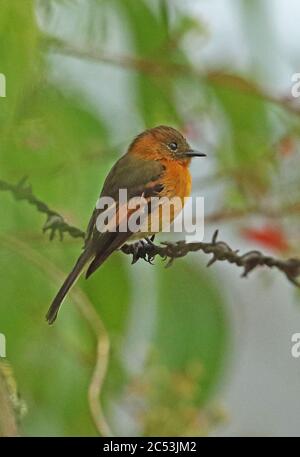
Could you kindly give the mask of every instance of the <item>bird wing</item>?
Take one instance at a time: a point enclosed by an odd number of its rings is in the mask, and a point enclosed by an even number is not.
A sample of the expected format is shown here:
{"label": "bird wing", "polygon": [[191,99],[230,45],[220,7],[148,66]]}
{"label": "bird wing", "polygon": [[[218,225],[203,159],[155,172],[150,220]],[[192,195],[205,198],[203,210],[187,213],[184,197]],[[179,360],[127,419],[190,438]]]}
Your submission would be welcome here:
{"label": "bird wing", "polygon": [[[165,168],[159,161],[139,159],[126,153],[114,166],[106,178],[100,197],[112,197],[116,202],[117,207],[116,210],[121,211],[118,205],[119,193],[119,189],[126,189],[128,200],[134,197],[143,197],[147,199],[159,195],[163,188],[162,178]],[[131,231],[122,232],[117,230],[113,232],[99,232],[96,226],[97,219],[103,210],[95,208],[88,226],[85,247],[96,254],[87,271],[86,277],[90,276],[111,254],[114,251],[124,244],[132,235]],[[127,210],[125,217],[129,217],[134,211]]]}

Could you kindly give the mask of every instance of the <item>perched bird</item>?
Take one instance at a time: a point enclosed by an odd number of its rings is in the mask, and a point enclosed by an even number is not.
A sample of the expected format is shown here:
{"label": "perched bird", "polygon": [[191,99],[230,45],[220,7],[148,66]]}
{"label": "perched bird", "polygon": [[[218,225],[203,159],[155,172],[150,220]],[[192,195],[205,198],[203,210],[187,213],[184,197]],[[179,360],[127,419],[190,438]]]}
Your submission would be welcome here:
{"label": "perched bird", "polygon": [[[206,154],[193,150],[181,133],[173,128],[165,126],[159,126],[147,130],[136,137],[130,145],[126,154],[118,160],[109,173],[105,181],[100,197],[112,197],[116,202],[117,211],[121,211],[118,207],[119,189],[127,189],[128,199],[135,197],[144,197],[147,201],[153,197],[178,197],[182,200],[190,195],[191,189],[191,176],[188,168],[193,157],[202,157]],[[97,226],[97,219],[102,210],[96,207],[88,225],[84,249],[71,272],[63,284],[53,301],[46,316],[47,321],[51,324],[55,321],[60,306],[67,293],[85,268],[87,266],[86,279],[116,250],[120,248],[123,244],[134,239],[143,238],[152,233],[150,229],[148,233],[143,232],[135,233],[129,230],[121,232],[117,230],[113,231],[100,232]],[[126,217],[131,213],[128,210]],[[151,211],[151,206],[146,210]]]}

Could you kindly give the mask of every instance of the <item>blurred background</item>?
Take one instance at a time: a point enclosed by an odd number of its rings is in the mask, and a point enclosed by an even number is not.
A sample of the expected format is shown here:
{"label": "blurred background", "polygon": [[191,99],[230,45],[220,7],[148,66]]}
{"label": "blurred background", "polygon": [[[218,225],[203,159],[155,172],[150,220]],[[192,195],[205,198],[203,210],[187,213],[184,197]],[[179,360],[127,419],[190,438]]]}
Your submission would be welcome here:
{"label": "blurred background", "polygon": [[[0,0],[0,72],[6,77],[6,97],[0,99],[0,191],[28,177],[22,189],[34,195],[65,218],[68,223],[84,231],[107,173],[116,159],[123,154],[132,138],[145,128],[165,123],[181,130],[193,145],[206,151],[210,159],[193,163],[194,195],[205,196],[205,240],[209,241],[216,227],[220,230],[220,238],[243,252],[254,248],[281,258],[300,256],[299,242],[300,188],[300,102],[292,96],[292,75],[300,71],[299,48],[300,2],[293,0],[99,0]],[[7,192],[0,192],[0,285],[1,289],[0,332],[6,336],[7,357],[0,360],[2,376],[0,434],[43,435],[191,436],[300,435],[300,360],[291,356],[292,334],[300,331],[299,292],[277,271],[259,269],[244,280],[238,268],[221,262],[206,270],[207,256],[193,253],[166,269],[158,259],[153,267],[141,261],[132,266],[128,256],[117,253],[87,282],[81,279],[63,307],[57,322],[50,328],[43,318],[53,297],[81,250],[82,240],[66,234],[62,242],[57,235],[52,241],[42,231],[46,218],[31,205]]]}

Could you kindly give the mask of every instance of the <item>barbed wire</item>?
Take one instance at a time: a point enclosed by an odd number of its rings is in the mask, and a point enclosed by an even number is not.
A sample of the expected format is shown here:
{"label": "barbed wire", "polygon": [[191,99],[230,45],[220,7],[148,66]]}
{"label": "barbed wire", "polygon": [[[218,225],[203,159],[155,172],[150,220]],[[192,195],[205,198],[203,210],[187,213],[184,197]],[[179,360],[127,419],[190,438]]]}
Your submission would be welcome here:
{"label": "barbed wire", "polygon": [[65,233],[67,233],[74,238],[85,238],[85,232],[73,226],[69,225],[59,213],[49,208],[49,206],[39,199],[33,194],[31,185],[27,181],[27,177],[23,177],[17,184],[12,184],[2,180],[0,180],[0,191],[10,191],[16,200],[23,200],[36,207],[38,211],[46,215],[46,221],[43,227],[43,231],[44,233],[49,231],[49,237],[52,242],[57,233],[62,241]]}
{"label": "barbed wire", "polygon": [[[159,257],[166,261],[166,267],[171,266],[175,259],[183,257],[192,252],[202,252],[207,255],[213,255],[206,266],[210,266],[218,261],[226,261],[243,269],[242,277],[247,277],[249,273],[258,267],[274,268],[282,272],[291,283],[300,288],[299,276],[300,276],[300,258],[281,259],[268,256],[257,250],[252,250],[240,255],[239,250],[232,249],[225,241],[218,241],[218,230],[216,230],[210,242],[190,242],[182,241],[161,243],[160,245],[154,244],[153,240],[149,239],[131,244],[125,244],[120,250],[127,255],[132,255],[132,263],[136,263],[138,260],[142,259],[152,264],[155,258]],[[27,179],[23,178],[20,182],[14,185],[0,179],[0,191],[10,191],[16,200],[23,200],[34,206],[38,211],[46,215],[46,221],[43,227],[43,233],[50,231],[50,240],[53,240],[57,233],[62,241],[65,232],[75,238],[85,238],[85,232],[77,228],[68,224],[63,217],[34,195],[31,186],[27,183]]]}
{"label": "barbed wire", "polygon": [[179,241],[174,243],[166,242],[156,245],[150,240],[133,244],[129,244],[122,247],[122,252],[132,255],[132,264],[141,259],[143,259],[151,264],[157,255],[167,262],[166,267],[171,266],[175,259],[183,257],[192,252],[201,251],[206,254],[213,254],[207,265],[208,267],[219,261],[226,261],[239,267],[243,268],[242,277],[247,277],[251,271],[260,266],[277,269],[284,273],[288,280],[298,287],[300,287],[300,282],[297,280],[300,275],[300,259],[292,258],[284,260],[265,255],[257,250],[248,251],[244,254],[239,254],[239,250],[233,250],[226,242],[217,240],[219,231],[215,230],[211,242],[191,242]]}

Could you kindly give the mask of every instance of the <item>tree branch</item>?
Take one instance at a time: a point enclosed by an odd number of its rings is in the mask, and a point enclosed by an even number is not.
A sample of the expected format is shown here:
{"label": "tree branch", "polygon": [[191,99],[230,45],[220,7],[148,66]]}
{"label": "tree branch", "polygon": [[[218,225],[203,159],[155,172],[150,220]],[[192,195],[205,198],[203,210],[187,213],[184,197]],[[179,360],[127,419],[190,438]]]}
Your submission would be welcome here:
{"label": "tree branch", "polygon": [[134,56],[120,56],[108,54],[102,51],[94,49],[86,49],[75,46],[62,40],[46,36],[43,43],[52,51],[63,55],[91,61],[120,67],[127,70],[131,70],[150,75],[159,77],[165,75],[175,76],[173,75],[196,77],[203,81],[251,95],[279,106],[293,114],[300,115],[300,106],[294,103],[294,99],[290,96],[282,95],[274,95],[266,91],[254,82],[247,79],[239,75],[223,72],[225,71],[215,71],[203,72],[191,65],[178,63],[164,60],[152,60]]}
{"label": "tree branch", "polygon": [[[137,262],[140,258],[152,264],[155,257],[158,256],[167,261],[167,266],[170,266],[175,259],[186,256],[188,253],[200,251],[207,255],[213,254],[207,266],[210,266],[217,261],[226,261],[239,267],[243,268],[243,272],[242,277],[247,277],[249,273],[259,266],[263,266],[269,268],[275,268],[284,273],[288,280],[296,286],[300,288],[300,282],[297,280],[300,275],[300,259],[296,258],[290,258],[286,260],[280,259],[265,255],[257,250],[247,252],[241,255],[238,250],[234,250],[225,242],[217,240],[218,230],[216,230],[211,241],[207,243],[201,242],[196,242],[188,243],[184,241],[179,241],[175,243],[166,242],[156,246],[153,242],[138,242],[134,244],[124,245],[121,249],[123,253],[133,256],[132,263]],[[50,241],[54,238],[58,230],[61,238],[65,232],[71,236],[77,238],[84,238],[85,235],[83,231],[67,224],[61,215],[51,209],[44,203],[33,195],[31,187],[25,184],[24,179],[15,186],[4,181],[0,181],[0,190],[9,190],[17,200],[25,200],[34,205],[41,212],[47,215],[47,220],[42,231],[50,230]]]}

